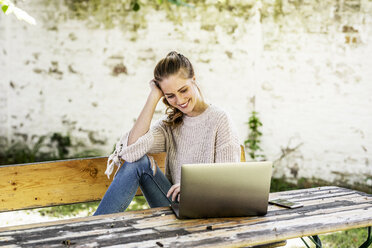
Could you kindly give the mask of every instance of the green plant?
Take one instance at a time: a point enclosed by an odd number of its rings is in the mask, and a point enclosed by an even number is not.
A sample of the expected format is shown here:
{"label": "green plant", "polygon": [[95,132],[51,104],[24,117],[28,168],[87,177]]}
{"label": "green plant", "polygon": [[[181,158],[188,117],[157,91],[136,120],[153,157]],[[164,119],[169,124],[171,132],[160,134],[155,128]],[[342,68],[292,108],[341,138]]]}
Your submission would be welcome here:
{"label": "green plant", "polygon": [[[51,133],[53,134],[43,135],[39,137],[34,136],[28,141],[26,135],[23,141],[19,140],[12,140],[9,144],[5,138],[0,140],[4,141],[0,143],[0,165],[4,165],[26,163],[47,161],[81,157],[88,157],[99,156],[102,152],[97,149],[86,149],[84,144],[73,144],[70,137],[67,135],[63,135],[59,133]],[[72,148],[84,148],[80,152],[71,154]]]}
{"label": "green plant", "polygon": [[[180,6],[186,6],[191,7],[191,5],[190,5],[185,2],[181,0],[167,0],[167,2],[168,2],[175,5]],[[131,3],[131,9],[134,11],[139,11],[140,9],[140,1],[138,0],[132,0]],[[156,0],[157,4],[159,5],[163,4],[164,1],[162,0]]]}
{"label": "green plant", "polygon": [[82,211],[86,211],[86,215],[88,216],[93,214],[97,208],[100,202],[96,201],[94,202],[83,203],[64,205],[51,207],[41,208],[37,210],[42,216],[49,216],[61,218],[61,217],[70,216],[75,216],[80,215]]}
{"label": "green plant", "polygon": [[25,163],[37,162],[49,160],[56,160],[57,158],[54,152],[48,151],[43,151],[43,149],[46,145],[44,143],[48,136],[41,136],[37,138],[35,143],[28,144],[28,143],[20,141],[13,141],[9,144],[6,142],[0,146],[0,165],[14,164]]}
{"label": "green plant", "polygon": [[244,141],[244,146],[248,149],[251,159],[256,160],[259,158],[263,158],[264,160],[265,156],[262,154],[257,153],[262,150],[260,146],[261,141],[260,140],[261,135],[262,137],[262,133],[258,129],[262,126],[262,122],[260,120],[256,111],[252,111],[249,120],[246,124],[248,124],[249,131],[248,135],[248,139]]}
{"label": "green plant", "polygon": [[367,228],[363,227],[365,228],[359,228],[333,233],[322,235],[319,236],[322,242],[324,247],[335,248],[348,248],[359,247],[362,243],[366,241],[367,237]]}
{"label": "green plant", "polygon": [[[67,216],[71,217],[79,215],[81,216],[84,211],[83,215],[88,216],[93,215],[99,205],[100,201],[95,201],[93,202],[81,203],[49,207],[37,209],[38,212],[43,216],[49,216],[61,218]],[[140,210],[150,208],[144,196],[136,196],[126,210],[127,211]]]}
{"label": "green plant", "polygon": [[71,147],[71,140],[69,136],[64,136],[59,133],[53,133],[53,135],[51,137],[51,141],[52,143],[56,143],[56,148],[58,153],[58,157],[62,159],[66,158],[67,157],[69,152],[68,148]]}
{"label": "green plant", "polygon": [[126,210],[126,211],[139,210],[146,209],[150,208],[144,196],[135,196],[131,203]]}

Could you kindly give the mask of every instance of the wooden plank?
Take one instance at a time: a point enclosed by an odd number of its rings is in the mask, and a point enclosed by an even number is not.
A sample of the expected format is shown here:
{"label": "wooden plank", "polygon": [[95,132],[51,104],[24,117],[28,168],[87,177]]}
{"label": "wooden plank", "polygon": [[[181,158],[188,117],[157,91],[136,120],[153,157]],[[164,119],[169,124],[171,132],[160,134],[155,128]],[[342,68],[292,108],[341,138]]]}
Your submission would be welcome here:
{"label": "wooden plank", "polygon": [[[0,212],[5,211],[50,206],[92,201],[101,199],[109,186],[111,182],[104,173],[106,169],[107,157],[99,157],[95,158],[76,159],[48,162],[25,164],[0,166]],[[164,170],[166,153],[160,153],[158,154],[148,154],[154,157],[161,169]]]}
{"label": "wooden plank", "polygon": [[[112,174],[110,181],[104,173],[106,169],[107,157],[99,157],[95,158],[75,159],[47,162],[0,166],[0,203],[0,212],[7,211],[68,204],[100,200],[103,196],[110,184],[113,176]],[[165,172],[165,161],[166,153],[160,153],[158,154],[148,154],[154,157],[160,169]],[[244,147],[241,145],[241,161],[245,162],[245,154]],[[138,189],[136,195],[142,195],[142,192]]]}
{"label": "wooden plank", "polygon": [[[259,222],[273,222],[285,219],[298,218],[298,214],[302,216],[329,214],[335,212],[349,211],[357,209],[362,210],[367,207],[370,207],[372,203],[372,198],[368,198],[366,199],[357,194],[354,195],[358,196],[353,199],[343,198],[336,198],[336,202],[332,199],[328,198],[323,201],[315,200],[310,203],[304,203],[304,207],[297,210],[287,209],[275,206],[269,206],[269,212],[266,216],[262,217],[239,219],[231,218],[217,219],[224,222],[218,224],[219,227],[229,225],[236,227],[242,225],[256,224]],[[133,226],[139,229],[151,227],[156,228],[161,228],[165,227],[167,228],[172,225],[174,227],[181,227],[190,230],[187,228],[198,228],[211,223],[216,219],[194,219],[183,222],[175,222],[171,219],[155,217],[155,219],[143,221]]]}
{"label": "wooden plank", "polygon": [[[325,193],[322,188],[297,190],[307,200],[303,202],[305,207],[297,209],[288,209],[271,206],[266,216],[256,217],[221,218],[182,220],[176,219],[170,208],[159,208],[106,215],[88,217],[51,223],[26,225],[22,227],[0,228],[0,246],[9,245],[51,247],[59,247],[63,241],[69,240],[73,246],[90,246],[97,247],[121,245],[127,247],[157,247],[157,241],[165,247],[175,247],[179,246],[194,247],[226,247],[249,246],[279,241],[292,238],[368,226],[372,226],[372,196],[352,190],[352,198],[342,195],[331,198],[327,197],[320,199],[317,191]],[[269,196],[280,196],[291,195],[291,192],[279,192]],[[333,187],[335,192],[350,192],[350,190]]]}
{"label": "wooden plank", "polygon": [[[320,215],[327,212],[326,211],[332,212],[338,210],[336,211],[341,211],[348,210],[356,208],[354,207],[361,208],[368,207],[371,202],[371,198],[363,195],[363,193],[357,193],[354,191],[343,189],[343,191],[352,192],[352,194],[344,195],[336,195],[335,197],[331,197],[327,195],[323,198],[319,198],[317,193],[312,190],[318,190],[318,188],[314,189],[308,189],[310,195],[303,194],[304,199],[308,199],[305,201],[299,201],[304,204],[304,207],[298,210],[299,211],[288,210],[284,208],[273,205],[269,205],[269,210],[271,213],[275,213],[275,215],[267,214],[269,215],[264,216],[269,219],[272,218],[278,219],[285,218],[290,218],[301,213],[301,215],[307,215],[307,211],[315,215],[318,211]],[[156,216],[154,219],[148,222],[141,222],[141,225],[135,226],[138,229],[151,227],[174,225],[178,226],[179,222],[174,223],[170,220],[159,217],[159,222]],[[199,225],[207,224],[211,219],[204,220],[193,219],[195,220],[189,220],[186,222],[182,222],[182,226],[185,228],[189,226],[195,227],[195,223],[198,222]],[[270,198],[274,197],[278,198],[278,196],[285,195],[280,193],[271,193]],[[241,222],[237,223],[232,223],[236,226],[240,223],[247,224],[249,222],[243,222],[239,220]],[[279,212],[286,215],[278,214],[278,210],[283,210],[287,210]],[[334,190],[336,192],[341,192],[339,188],[334,187],[338,191]],[[314,198],[311,200],[307,200],[311,197]],[[251,219],[248,220],[251,222]],[[166,222],[170,221],[171,223]]]}

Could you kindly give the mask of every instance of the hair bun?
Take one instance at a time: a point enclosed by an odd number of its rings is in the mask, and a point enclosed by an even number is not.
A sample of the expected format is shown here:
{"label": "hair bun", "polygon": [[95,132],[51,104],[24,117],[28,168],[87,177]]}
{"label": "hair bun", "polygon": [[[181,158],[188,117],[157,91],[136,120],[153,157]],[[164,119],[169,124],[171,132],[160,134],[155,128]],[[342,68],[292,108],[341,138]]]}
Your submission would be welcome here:
{"label": "hair bun", "polygon": [[175,58],[180,57],[183,56],[179,53],[175,51],[172,51],[168,53],[166,57],[177,57]]}

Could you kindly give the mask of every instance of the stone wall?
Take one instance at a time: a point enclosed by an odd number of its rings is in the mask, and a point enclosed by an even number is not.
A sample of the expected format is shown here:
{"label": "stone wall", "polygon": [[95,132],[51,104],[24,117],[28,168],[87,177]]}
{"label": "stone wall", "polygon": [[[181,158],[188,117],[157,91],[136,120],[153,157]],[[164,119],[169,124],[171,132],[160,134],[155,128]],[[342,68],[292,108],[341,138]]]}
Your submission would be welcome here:
{"label": "stone wall", "polygon": [[[322,1],[318,3],[303,0],[261,1],[189,1],[194,7],[180,7],[168,4],[158,5],[154,3],[143,4],[138,12],[131,10],[130,4],[119,1],[38,1],[19,2],[20,6],[36,18],[38,25],[32,26],[18,21],[13,17],[0,15],[0,135],[8,140],[21,138],[31,143],[33,138],[52,132],[68,133],[72,138],[93,147],[100,148],[107,154],[122,133],[130,129],[141,109],[149,92],[148,84],[157,61],[171,50],[177,50],[189,57],[196,69],[197,77],[207,101],[224,108],[230,113],[238,129],[242,144],[247,137],[248,129],[246,123],[252,110],[256,109],[263,124],[262,148],[267,159],[275,161],[274,176],[296,180],[301,177],[321,179],[338,183],[372,185],[372,62],[368,55],[372,53],[372,2],[365,0]],[[159,104],[154,119],[162,115],[165,107]]]}

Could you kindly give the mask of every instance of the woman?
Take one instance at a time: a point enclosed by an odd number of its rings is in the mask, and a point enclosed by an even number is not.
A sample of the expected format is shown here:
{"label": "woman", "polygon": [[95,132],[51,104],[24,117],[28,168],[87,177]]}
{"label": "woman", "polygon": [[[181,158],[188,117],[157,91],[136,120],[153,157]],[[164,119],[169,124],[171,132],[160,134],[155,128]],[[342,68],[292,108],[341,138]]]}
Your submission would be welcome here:
{"label": "woman", "polygon": [[[125,134],[117,144],[115,152],[109,157],[106,173],[109,178],[113,171],[114,165],[118,166],[114,179],[104,196],[94,215],[122,212],[126,209],[134,197],[138,187],[140,187],[150,207],[170,206],[171,201],[180,201],[180,172],[182,164],[203,163],[234,162],[240,161],[240,146],[230,118],[220,109],[205,102],[196,83],[193,67],[186,57],[176,52],[170,52],[165,58],[158,62],[154,71],[154,78],[150,83],[151,90],[143,109],[130,132]],[[167,107],[166,115],[158,121],[150,128],[150,124],[157,104],[162,97]],[[158,152],[167,152],[165,176],[152,158],[145,154]],[[125,163],[121,165],[123,159]]]}

